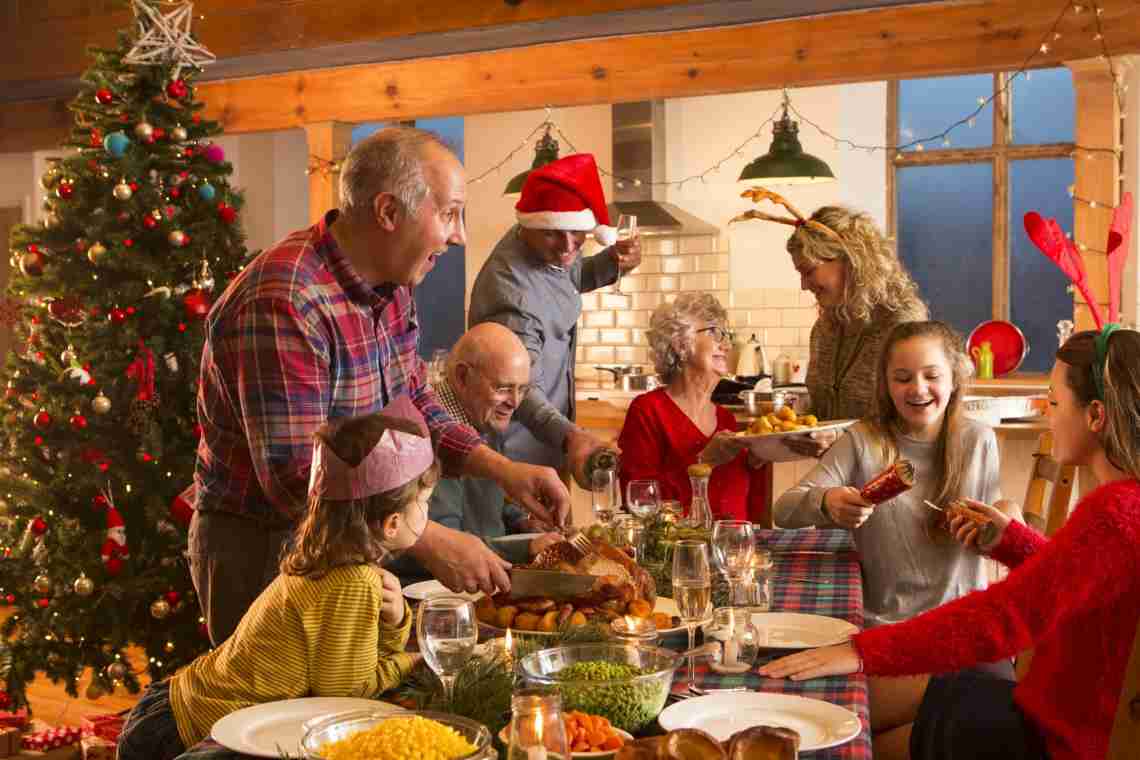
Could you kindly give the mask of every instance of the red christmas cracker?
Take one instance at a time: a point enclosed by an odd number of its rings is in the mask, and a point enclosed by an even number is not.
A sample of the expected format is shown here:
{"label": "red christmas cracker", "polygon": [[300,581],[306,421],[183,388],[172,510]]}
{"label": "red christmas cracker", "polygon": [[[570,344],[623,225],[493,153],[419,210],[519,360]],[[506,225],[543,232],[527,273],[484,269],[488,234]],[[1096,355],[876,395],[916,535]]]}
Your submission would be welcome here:
{"label": "red christmas cracker", "polygon": [[87,737],[92,736],[101,738],[110,742],[117,742],[125,721],[125,716],[118,714],[99,714],[85,716],[81,721],[82,736]]}
{"label": "red christmas cracker", "polygon": [[82,737],[80,743],[83,760],[116,760],[116,742],[108,740],[98,736],[91,735]]}
{"label": "red christmas cracker", "polygon": [[0,711],[0,728],[13,728],[22,729],[27,726],[29,719],[28,713],[26,708],[20,708],[19,710],[13,711]]}
{"label": "red christmas cracker", "polygon": [[42,730],[23,736],[23,748],[40,751],[45,751],[71,745],[80,741],[82,731],[78,726],[67,726]]}
{"label": "red christmas cracker", "polygon": [[870,481],[861,489],[860,494],[865,501],[875,505],[885,502],[903,493],[913,487],[915,470],[912,464],[908,460],[900,459]]}

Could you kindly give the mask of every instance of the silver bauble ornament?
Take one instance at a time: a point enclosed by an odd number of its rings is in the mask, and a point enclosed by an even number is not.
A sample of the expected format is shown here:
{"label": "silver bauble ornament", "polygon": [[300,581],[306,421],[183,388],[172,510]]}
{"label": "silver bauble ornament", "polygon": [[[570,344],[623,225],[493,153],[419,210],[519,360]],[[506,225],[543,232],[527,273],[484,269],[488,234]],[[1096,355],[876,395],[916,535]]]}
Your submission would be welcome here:
{"label": "silver bauble ornament", "polygon": [[186,140],[188,136],[187,130],[183,127],[181,125],[173,127],[170,133],[172,140],[180,142]]}
{"label": "silver bauble ornament", "polygon": [[136,124],[134,131],[136,136],[141,140],[146,141],[152,139],[154,134],[154,129],[152,125],[144,121],[143,121]]}
{"label": "silver bauble ornament", "polygon": [[170,613],[171,609],[170,605],[165,599],[159,598],[152,603],[150,607],[150,614],[156,619],[161,620],[167,617]]}
{"label": "silver bauble ornament", "polygon": [[50,229],[55,228],[59,222],[58,216],[53,212],[48,211],[43,215],[42,222],[44,227]]}
{"label": "silver bauble ornament", "polygon": [[180,247],[184,245],[186,241],[186,234],[180,230],[172,230],[167,237],[170,244],[176,247]]}
{"label": "silver bauble ornament", "polygon": [[60,360],[63,365],[70,365],[72,362],[77,360],[77,355],[72,345],[69,345],[60,355]]}
{"label": "silver bauble ornament", "polygon": [[92,401],[91,406],[94,412],[101,415],[110,411],[111,407],[111,400],[100,391]]}
{"label": "silver bauble ornament", "polygon": [[176,647],[173,641],[167,641],[164,645],[164,652],[170,654],[174,652]]}
{"label": "silver bauble ornament", "polygon": [[31,554],[33,561],[37,566],[42,567],[46,566],[51,559],[49,551],[43,539],[36,542]]}
{"label": "silver bauble ornament", "polygon": [[92,264],[98,264],[107,253],[107,248],[99,242],[95,242],[87,249],[87,257]]}
{"label": "silver bauble ornament", "polygon": [[39,594],[47,594],[51,592],[52,585],[50,577],[46,574],[39,574],[34,580],[32,586],[34,591]]}
{"label": "silver bauble ornament", "polygon": [[166,352],[163,357],[166,365],[170,372],[175,373],[179,372],[179,365],[178,358],[174,352]]}
{"label": "silver bauble ornament", "polygon": [[114,680],[121,680],[127,675],[127,668],[122,662],[116,662],[109,665],[106,669],[107,675]]}
{"label": "silver bauble ornament", "polygon": [[73,585],[74,592],[78,595],[84,597],[90,596],[93,592],[95,587],[94,581],[82,573],[75,581]]}
{"label": "silver bauble ornament", "polygon": [[41,187],[45,190],[52,190],[58,183],[60,179],[60,175],[58,171],[54,169],[49,169],[41,176],[40,181]]}
{"label": "silver bauble ornament", "polygon": [[113,189],[113,194],[116,199],[122,201],[127,201],[132,197],[133,191],[129,185],[124,182],[119,182]]}

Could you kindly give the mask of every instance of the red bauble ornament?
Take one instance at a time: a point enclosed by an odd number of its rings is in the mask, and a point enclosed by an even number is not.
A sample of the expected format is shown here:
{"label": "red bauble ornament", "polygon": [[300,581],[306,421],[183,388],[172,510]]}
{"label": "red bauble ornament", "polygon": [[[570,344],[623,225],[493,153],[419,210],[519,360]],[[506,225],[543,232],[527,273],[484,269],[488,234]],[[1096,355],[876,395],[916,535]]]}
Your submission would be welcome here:
{"label": "red bauble ornament", "polygon": [[19,393],[18,389],[14,387],[10,386],[5,389],[5,397],[9,399],[13,399],[18,397]]}
{"label": "red bauble ornament", "polygon": [[9,605],[15,604],[16,598],[14,594],[7,594],[5,598],[5,602]]}
{"label": "red bauble ornament", "polygon": [[108,105],[112,103],[114,99],[114,96],[111,90],[107,88],[99,88],[95,94],[95,98],[98,103],[102,105]]}
{"label": "red bauble ornament", "polygon": [[19,267],[22,273],[26,276],[30,276],[37,277],[42,275],[44,271],[45,259],[44,255],[38,251],[29,251],[21,256],[19,260]]}
{"label": "red bauble ornament", "polygon": [[194,148],[188,147],[183,150],[183,154],[185,158],[192,158],[195,154]]}
{"label": "red bauble ornament", "polygon": [[92,498],[92,505],[95,510],[100,512],[106,509],[108,502],[107,498],[102,494],[98,494]]}
{"label": "red bauble ornament", "polygon": [[84,306],[77,298],[69,296],[52,300],[48,305],[48,310],[52,318],[67,326],[74,326],[82,323],[85,318]]}
{"label": "red bauble ornament", "polygon": [[69,423],[74,430],[79,431],[85,429],[88,424],[86,417],[80,414],[74,414],[69,419]]}
{"label": "red bauble ornament", "polygon": [[165,598],[172,607],[178,604],[181,597],[180,593],[174,590],[166,592]]}
{"label": "red bauble ornament", "polygon": [[209,298],[209,294],[200,289],[192,289],[186,293],[183,299],[185,311],[188,318],[201,320],[206,318],[212,305]]}
{"label": "red bauble ornament", "polygon": [[129,238],[125,238],[123,242],[124,246],[129,248],[133,246],[133,239]]}
{"label": "red bauble ornament", "polygon": [[43,536],[47,529],[47,523],[42,518],[38,516],[31,521],[31,531],[37,536]]}
{"label": "red bauble ornament", "polygon": [[172,187],[169,192],[172,198],[179,198],[181,194],[180,188],[176,187]]}
{"label": "red bauble ornament", "polygon": [[121,324],[126,320],[127,314],[123,309],[115,307],[111,310],[110,315],[111,321],[116,324]]}
{"label": "red bauble ornament", "polygon": [[90,145],[93,147],[102,147],[103,135],[98,128],[92,128],[90,135]]}
{"label": "red bauble ornament", "polygon": [[143,219],[143,225],[148,229],[154,229],[158,225],[158,221],[152,216],[148,214]]}
{"label": "red bauble ornament", "polygon": [[225,205],[219,211],[219,216],[222,221],[227,224],[233,224],[237,218],[237,212],[235,208],[231,206]]}
{"label": "red bauble ornament", "polygon": [[60,199],[70,199],[74,193],[74,185],[72,180],[61,180],[55,191]]}
{"label": "red bauble ornament", "polygon": [[52,416],[45,410],[41,410],[33,417],[33,424],[40,429],[46,429],[52,424]]}
{"label": "red bauble ornament", "polygon": [[185,332],[188,326],[184,323],[180,323],[179,322],[178,327],[179,332]]}
{"label": "red bauble ornament", "polygon": [[168,84],[166,88],[167,94],[172,98],[179,100],[186,97],[188,93],[188,88],[184,81],[180,79],[175,79]]}
{"label": "red bauble ornament", "polygon": [[160,127],[154,127],[153,131],[153,135],[154,139],[161,139],[165,138],[166,134],[164,129]]}
{"label": "red bauble ornament", "polygon": [[132,192],[137,192],[139,188],[139,184],[136,182],[131,181],[133,182],[128,183],[130,188],[131,188]]}
{"label": "red bauble ornament", "polygon": [[37,599],[35,603],[37,607],[43,609],[47,608],[50,604],[50,599],[46,598]]}

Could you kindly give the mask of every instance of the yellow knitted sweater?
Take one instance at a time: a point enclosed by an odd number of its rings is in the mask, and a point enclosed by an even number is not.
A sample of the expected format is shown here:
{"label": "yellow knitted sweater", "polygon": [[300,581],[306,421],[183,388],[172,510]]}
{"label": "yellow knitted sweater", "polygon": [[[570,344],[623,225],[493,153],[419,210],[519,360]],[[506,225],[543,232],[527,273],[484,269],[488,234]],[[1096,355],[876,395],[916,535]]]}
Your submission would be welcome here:
{"label": "yellow knitted sweater", "polygon": [[255,704],[307,696],[373,697],[397,685],[411,668],[412,658],[403,651],[409,636],[412,616],[406,602],[402,623],[394,628],[381,623],[382,583],[378,570],[368,564],[338,567],[319,579],[279,575],[254,602],[232,635],[217,648],[197,659],[171,677],[170,698],[179,733],[187,748],[208,737],[213,724],[225,715]]}

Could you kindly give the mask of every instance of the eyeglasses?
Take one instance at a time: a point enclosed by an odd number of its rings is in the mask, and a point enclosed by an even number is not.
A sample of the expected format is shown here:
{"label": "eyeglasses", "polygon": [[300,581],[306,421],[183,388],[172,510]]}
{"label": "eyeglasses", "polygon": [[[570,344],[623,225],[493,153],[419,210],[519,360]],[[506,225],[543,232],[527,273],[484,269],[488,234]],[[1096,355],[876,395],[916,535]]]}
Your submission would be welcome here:
{"label": "eyeglasses", "polygon": [[[512,397],[520,400],[526,397],[532,386],[528,384],[522,384],[518,385],[510,384],[501,384],[497,385],[492,383],[492,391],[497,397],[502,398]],[[491,379],[475,365],[467,364],[476,373],[489,380]]]}
{"label": "eyeglasses", "polygon": [[716,342],[720,343],[734,340],[735,333],[720,325],[715,325],[699,329],[695,332],[702,333],[709,333]]}

